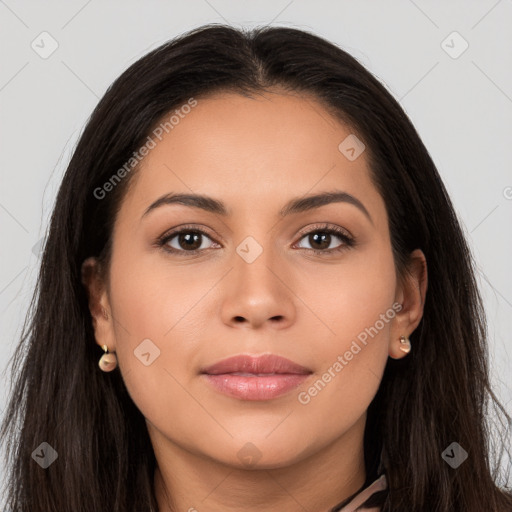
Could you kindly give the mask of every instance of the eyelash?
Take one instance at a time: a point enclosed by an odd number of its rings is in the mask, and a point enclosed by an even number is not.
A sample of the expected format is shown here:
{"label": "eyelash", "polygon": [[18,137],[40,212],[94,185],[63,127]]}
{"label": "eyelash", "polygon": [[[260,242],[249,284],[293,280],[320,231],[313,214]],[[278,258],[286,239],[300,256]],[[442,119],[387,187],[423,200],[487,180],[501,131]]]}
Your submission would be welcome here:
{"label": "eyelash", "polygon": [[[333,225],[326,224],[301,234],[299,241],[308,236],[315,233],[321,233],[334,235],[340,238],[343,242],[340,246],[333,249],[324,250],[303,248],[301,249],[313,252],[318,255],[323,256],[343,251],[355,246],[355,239],[352,237],[343,229]],[[173,248],[169,248],[166,244],[176,236],[183,233],[191,233],[203,235],[211,239],[210,235],[202,229],[192,226],[182,226],[181,228],[164,234],[156,240],[156,245],[168,253],[182,255],[194,255],[208,249],[178,250]]]}

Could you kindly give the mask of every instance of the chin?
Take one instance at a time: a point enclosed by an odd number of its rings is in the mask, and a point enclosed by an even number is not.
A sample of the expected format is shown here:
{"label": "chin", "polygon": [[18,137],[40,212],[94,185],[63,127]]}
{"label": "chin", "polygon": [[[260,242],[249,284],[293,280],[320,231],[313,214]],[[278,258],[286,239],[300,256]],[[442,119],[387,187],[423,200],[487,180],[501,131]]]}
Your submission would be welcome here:
{"label": "chin", "polygon": [[286,446],[280,439],[271,441],[263,436],[261,436],[261,440],[248,436],[242,440],[231,443],[227,446],[220,446],[220,453],[210,453],[210,457],[221,463],[238,469],[257,470],[265,470],[283,468],[288,467],[300,461],[308,456],[308,452],[314,448],[310,445],[306,446],[299,446],[298,443],[293,444],[290,439]]}

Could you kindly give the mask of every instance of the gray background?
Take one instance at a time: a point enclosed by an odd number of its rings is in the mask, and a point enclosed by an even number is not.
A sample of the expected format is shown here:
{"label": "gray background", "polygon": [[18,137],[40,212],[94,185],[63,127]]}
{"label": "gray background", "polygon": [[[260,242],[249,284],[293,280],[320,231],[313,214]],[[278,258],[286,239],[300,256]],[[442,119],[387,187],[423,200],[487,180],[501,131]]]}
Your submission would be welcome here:
{"label": "gray background", "polygon": [[[512,250],[512,155],[510,150],[512,111],[512,0],[450,1],[326,1],[284,0],[237,2],[233,0],[153,1],[87,1],[39,2],[0,0],[0,46],[2,50],[0,72],[0,241],[0,370],[4,370],[15,348],[39,266],[38,242],[43,238],[59,183],[87,117],[113,80],[134,61],[172,37],[203,24],[216,22],[248,27],[267,24],[296,27],[312,31],[336,43],[357,58],[387,86],[411,118],[436,163],[464,225],[479,268],[478,276],[488,315],[490,342],[489,350],[494,388],[508,412],[512,414],[512,275],[510,265]],[[7,378],[1,375],[0,416],[6,404]],[[39,45],[38,52],[51,49],[51,36],[59,46],[55,52],[44,59],[30,45]],[[39,36],[45,30],[50,36]]]}

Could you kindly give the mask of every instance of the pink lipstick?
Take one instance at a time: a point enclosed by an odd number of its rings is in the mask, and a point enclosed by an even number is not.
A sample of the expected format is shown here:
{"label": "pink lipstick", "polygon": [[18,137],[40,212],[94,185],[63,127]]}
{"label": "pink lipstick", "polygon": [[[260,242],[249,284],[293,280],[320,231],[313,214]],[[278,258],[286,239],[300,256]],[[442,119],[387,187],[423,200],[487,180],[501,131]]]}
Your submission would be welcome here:
{"label": "pink lipstick", "polygon": [[200,371],[214,388],[224,394],[244,400],[269,400],[282,395],[297,387],[305,381],[313,371],[280,356],[269,354],[254,356],[241,354],[223,360],[205,368]]}

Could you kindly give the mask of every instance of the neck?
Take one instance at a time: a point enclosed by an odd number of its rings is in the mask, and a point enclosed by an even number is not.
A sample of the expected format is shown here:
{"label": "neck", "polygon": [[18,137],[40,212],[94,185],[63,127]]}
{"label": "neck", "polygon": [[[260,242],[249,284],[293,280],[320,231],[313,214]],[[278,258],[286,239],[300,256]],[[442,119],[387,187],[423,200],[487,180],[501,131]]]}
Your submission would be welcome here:
{"label": "neck", "polygon": [[[321,450],[290,465],[272,468],[243,469],[202,456],[196,455],[166,440],[165,450],[155,450],[157,462],[154,479],[155,492],[160,512],[207,512],[214,511],[233,512],[243,510],[247,512],[259,512],[263,510],[270,512],[327,512],[333,507],[358,491],[363,485],[366,478],[364,463],[363,437],[365,417],[362,425],[355,424],[352,429]],[[153,431],[150,435],[154,439],[157,434]]]}

